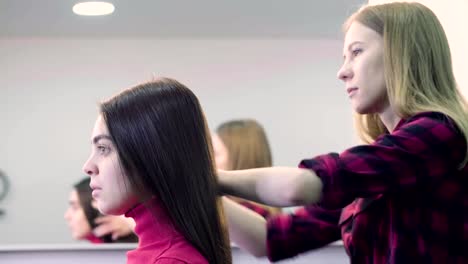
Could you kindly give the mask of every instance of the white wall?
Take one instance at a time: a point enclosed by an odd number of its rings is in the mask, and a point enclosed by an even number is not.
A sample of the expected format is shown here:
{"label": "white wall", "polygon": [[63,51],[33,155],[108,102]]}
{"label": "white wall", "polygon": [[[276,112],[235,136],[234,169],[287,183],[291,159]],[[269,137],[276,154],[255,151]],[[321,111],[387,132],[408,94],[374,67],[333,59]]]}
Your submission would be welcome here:
{"label": "white wall", "polygon": [[0,243],[49,243],[72,242],[63,216],[72,184],[82,177],[81,167],[90,150],[90,134],[97,112],[96,103],[127,87],[149,79],[154,75],[172,77],[186,84],[199,96],[212,129],[220,123],[230,118],[254,117],[264,124],[272,145],[275,165],[295,166],[300,159],[331,151],[340,151],[356,142],[353,130],[351,109],[343,86],[335,77],[341,61],[341,41],[283,40],[127,40],[112,39],[100,40],[70,39],[0,39],[0,169],[6,172],[12,183],[10,194],[0,205],[7,213],[0,219]]}
{"label": "white wall", "polygon": [[468,23],[468,18],[466,15],[468,11],[468,0],[448,0],[444,1],[436,0],[407,0],[403,1],[387,0],[369,0],[369,4],[381,4],[393,2],[417,2],[422,4],[431,9],[438,18],[443,27],[450,46],[454,74],[458,85],[459,89],[466,99],[468,96],[468,76],[466,73],[466,69],[468,65],[468,36],[465,25]]}

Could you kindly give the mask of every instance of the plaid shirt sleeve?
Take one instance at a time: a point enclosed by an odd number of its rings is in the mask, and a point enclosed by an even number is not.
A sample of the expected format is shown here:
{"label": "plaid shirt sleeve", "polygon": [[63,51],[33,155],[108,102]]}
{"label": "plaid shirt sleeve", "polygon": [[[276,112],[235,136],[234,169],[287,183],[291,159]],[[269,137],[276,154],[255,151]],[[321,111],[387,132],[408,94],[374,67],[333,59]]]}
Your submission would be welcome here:
{"label": "plaid shirt sleeve", "polygon": [[254,202],[244,201],[239,201],[238,203],[243,206],[259,214],[264,218],[267,219],[269,216],[270,218],[270,211],[264,207],[258,204],[252,203]]}
{"label": "plaid shirt sleeve", "polygon": [[341,212],[341,210],[328,210],[315,205],[310,205],[305,207],[301,207],[291,214],[279,214],[268,219],[267,226],[267,254],[270,261],[277,261],[283,259],[290,258],[303,252],[321,247],[340,239],[340,230],[338,224]]}
{"label": "plaid shirt sleeve", "polygon": [[387,192],[396,192],[415,187],[416,183],[424,184],[442,177],[447,174],[450,170],[455,171],[465,156],[466,150],[466,143],[460,147],[460,142],[466,142],[459,130],[455,126],[453,121],[441,113],[428,112],[418,114],[399,124],[392,133],[380,136],[373,144],[354,147],[347,150],[340,154],[333,153],[302,161],[300,167],[310,168],[320,177],[323,183],[322,197],[319,205],[328,208],[342,208],[349,204],[357,197],[364,198]]}

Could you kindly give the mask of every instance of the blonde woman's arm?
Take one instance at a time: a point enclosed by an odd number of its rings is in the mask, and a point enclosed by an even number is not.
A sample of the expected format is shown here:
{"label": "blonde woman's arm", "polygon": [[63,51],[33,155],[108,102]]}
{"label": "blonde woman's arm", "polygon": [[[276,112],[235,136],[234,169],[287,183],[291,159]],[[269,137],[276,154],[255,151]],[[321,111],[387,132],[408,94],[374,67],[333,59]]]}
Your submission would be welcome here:
{"label": "blonde woman's arm", "polygon": [[266,245],[267,222],[262,216],[242,206],[226,197],[223,197],[222,200],[224,208],[224,212],[227,219],[230,239],[233,242],[241,248],[247,251],[251,254],[257,257],[261,257],[266,256],[267,252]]}
{"label": "blonde woman's arm", "polygon": [[294,206],[315,203],[320,200],[322,188],[322,181],[312,170],[308,169],[289,167],[272,167],[268,168],[262,168],[232,171],[228,171],[218,170],[218,176],[221,193],[239,197],[264,204],[281,207]]}

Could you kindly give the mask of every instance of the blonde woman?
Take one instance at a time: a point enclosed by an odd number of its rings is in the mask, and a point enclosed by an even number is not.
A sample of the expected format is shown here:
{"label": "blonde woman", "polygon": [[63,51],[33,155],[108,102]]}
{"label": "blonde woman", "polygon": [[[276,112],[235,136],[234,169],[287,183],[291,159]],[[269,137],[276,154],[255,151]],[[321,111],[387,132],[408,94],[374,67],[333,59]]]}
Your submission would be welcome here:
{"label": "blonde woman", "polygon": [[344,82],[344,92],[348,94],[357,116],[358,129],[367,144],[353,147],[341,153],[332,153],[302,160],[298,168],[272,168],[237,171],[219,171],[221,192],[277,206],[307,205],[305,211],[288,216],[283,215],[265,220],[248,213],[229,201],[225,201],[232,239],[240,246],[258,256],[267,255],[273,261],[291,257],[305,251],[320,247],[341,238],[352,263],[468,263],[468,193],[467,148],[468,120],[466,103],[457,89],[453,74],[449,46],[443,29],[433,12],[419,3],[395,3],[364,7],[351,16],[344,25],[345,37],[343,51],[343,64],[337,76]]}

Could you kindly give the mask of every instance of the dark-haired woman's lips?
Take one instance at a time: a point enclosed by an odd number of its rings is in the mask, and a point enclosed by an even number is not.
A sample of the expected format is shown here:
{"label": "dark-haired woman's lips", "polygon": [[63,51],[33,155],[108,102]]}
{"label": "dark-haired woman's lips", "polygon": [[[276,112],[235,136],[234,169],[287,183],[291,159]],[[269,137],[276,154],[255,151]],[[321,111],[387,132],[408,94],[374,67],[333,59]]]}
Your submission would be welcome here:
{"label": "dark-haired woman's lips", "polygon": [[101,192],[101,189],[94,189],[92,192],[92,197],[95,199],[98,197],[100,192]]}

